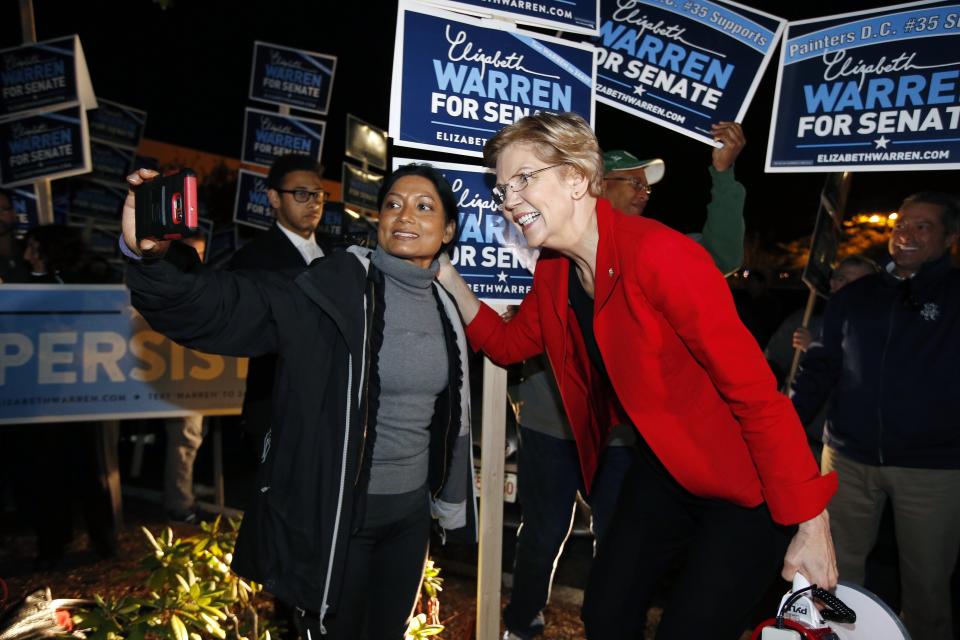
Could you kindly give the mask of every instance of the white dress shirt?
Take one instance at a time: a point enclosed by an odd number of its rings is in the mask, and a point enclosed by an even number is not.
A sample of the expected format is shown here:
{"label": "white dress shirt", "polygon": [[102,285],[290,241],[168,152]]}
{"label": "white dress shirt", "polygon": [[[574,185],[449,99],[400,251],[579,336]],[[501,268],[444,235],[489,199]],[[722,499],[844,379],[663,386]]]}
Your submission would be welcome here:
{"label": "white dress shirt", "polygon": [[303,257],[308,266],[313,260],[324,256],[323,251],[316,242],[315,236],[312,232],[308,238],[304,238],[293,232],[287,229],[282,225],[278,223],[278,227],[286,236]]}

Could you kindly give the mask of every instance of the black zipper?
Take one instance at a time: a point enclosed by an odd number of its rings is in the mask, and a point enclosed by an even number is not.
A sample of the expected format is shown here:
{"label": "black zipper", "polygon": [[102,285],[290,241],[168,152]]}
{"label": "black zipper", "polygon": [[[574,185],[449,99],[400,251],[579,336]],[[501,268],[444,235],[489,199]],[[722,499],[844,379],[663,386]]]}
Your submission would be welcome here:
{"label": "black zipper", "polygon": [[894,319],[894,315],[900,296],[896,295],[890,310],[890,317],[888,323],[888,332],[884,344],[881,357],[880,374],[878,393],[878,442],[877,444],[879,461],[881,465],[885,464],[882,443],[884,429],[883,420],[883,393],[886,357],[892,334]]}
{"label": "black zipper", "polygon": [[452,381],[448,386],[450,400],[448,402],[448,416],[446,422],[446,427],[443,440],[444,445],[443,452],[441,475],[441,480],[437,489],[433,494],[434,499],[438,498],[446,483],[447,479],[447,464],[448,458],[447,454],[452,417],[452,402],[454,395]]}

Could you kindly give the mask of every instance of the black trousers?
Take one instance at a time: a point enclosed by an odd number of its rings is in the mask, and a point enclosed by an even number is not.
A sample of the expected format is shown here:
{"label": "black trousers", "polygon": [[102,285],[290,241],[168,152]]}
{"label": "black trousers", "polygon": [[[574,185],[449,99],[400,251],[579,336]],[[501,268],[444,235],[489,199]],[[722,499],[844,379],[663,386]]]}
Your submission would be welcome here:
{"label": "black trousers", "polygon": [[425,493],[424,498],[413,511],[395,521],[375,526],[365,525],[351,536],[347,553],[345,578],[335,609],[324,621],[326,635],[321,635],[316,617],[295,615],[301,640],[354,640],[362,638],[366,640],[402,640],[415,604],[429,544],[431,521],[429,503]]}
{"label": "black trousers", "polygon": [[775,525],[765,505],[747,509],[725,501],[699,498],[684,490],[647,451],[640,453],[627,475],[618,506],[605,541],[598,548],[586,590],[582,614],[588,640],[642,640],[646,613],[666,571],[679,565],[679,573],[666,594],[664,612],[655,637],[659,640],[701,639],[734,640],[744,632],[750,612],[780,573],[784,553],[796,528]]}

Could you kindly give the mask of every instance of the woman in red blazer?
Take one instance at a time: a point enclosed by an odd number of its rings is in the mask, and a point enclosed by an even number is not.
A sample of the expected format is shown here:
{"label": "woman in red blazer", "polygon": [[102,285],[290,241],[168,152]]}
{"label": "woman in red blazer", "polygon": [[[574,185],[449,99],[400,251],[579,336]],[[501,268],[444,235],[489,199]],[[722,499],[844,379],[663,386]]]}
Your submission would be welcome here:
{"label": "woman in red blazer", "polygon": [[440,270],[439,279],[458,301],[472,346],[502,366],[547,352],[577,443],[585,485],[589,488],[609,426],[629,420],[640,434],[635,465],[627,479],[607,540],[598,550],[582,611],[588,638],[632,638],[665,569],[683,560],[681,574],[667,600],[657,638],[739,637],[750,609],[770,585],[783,558],[782,575],[789,580],[797,570],[824,588],[836,586],[837,574],[826,506],[836,487],[835,475],[821,476],[790,402],[776,391],[776,383],[756,343],[738,319],[728,287],[706,251],[690,239],[650,219],[624,215],[599,198],[603,176],[601,151],[588,123],[574,114],[537,114],[504,128],[484,148],[486,164],[497,169],[494,196],[501,203],[505,217],[522,231],[529,246],[542,248],[531,289],[513,320],[505,322],[488,306],[481,304],[449,263]]}

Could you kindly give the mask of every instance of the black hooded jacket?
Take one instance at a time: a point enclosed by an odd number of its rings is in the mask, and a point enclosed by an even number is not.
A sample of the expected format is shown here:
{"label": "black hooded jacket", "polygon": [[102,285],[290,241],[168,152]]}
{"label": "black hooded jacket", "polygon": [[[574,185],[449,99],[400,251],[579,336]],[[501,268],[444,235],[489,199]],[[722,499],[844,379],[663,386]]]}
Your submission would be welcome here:
{"label": "black hooded jacket", "polygon": [[[278,273],[210,271],[173,245],[164,259],[131,262],[126,275],[133,303],[155,330],[192,349],[225,355],[246,356],[274,353],[278,355],[271,430],[265,438],[255,497],[244,514],[232,567],[237,573],[263,584],[269,592],[291,604],[324,616],[336,608],[349,534],[362,520],[375,426],[378,389],[376,360],[383,329],[383,276],[368,261],[364,249],[338,253],[315,263],[294,280]],[[438,285],[433,288],[443,323],[449,363],[449,385],[437,399],[432,424],[428,479],[434,513],[448,529],[462,526],[469,487],[469,393],[464,393],[466,374],[466,346],[455,305]]]}

